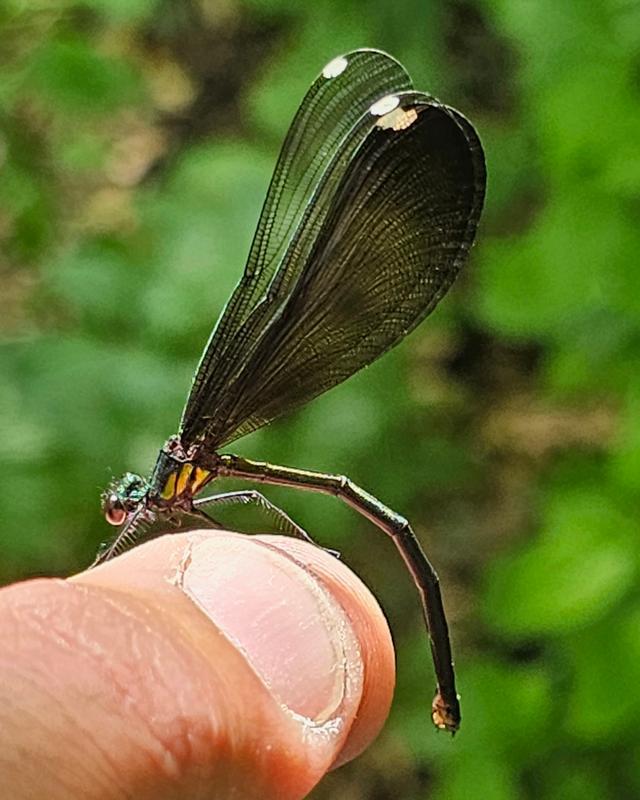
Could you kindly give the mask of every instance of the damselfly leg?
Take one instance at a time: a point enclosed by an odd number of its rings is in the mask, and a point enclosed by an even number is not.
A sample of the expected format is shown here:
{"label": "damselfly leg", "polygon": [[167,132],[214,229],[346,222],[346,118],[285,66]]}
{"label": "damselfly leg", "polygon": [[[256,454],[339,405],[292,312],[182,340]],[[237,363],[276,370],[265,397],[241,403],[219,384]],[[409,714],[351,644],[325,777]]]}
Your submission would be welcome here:
{"label": "damselfly leg", "polygon": [[[218,494],[196,499],[193,502],[194,509],[200,510],[218,504],[253,504],[259,507],[270,519],[274,521],[279,532],[286,533],[315,545],[319,546],[317,542],[283,510],[269,500],[261,493],[256,490],[245,490]],[[339,557],[339,552],[326,548],[322,548],[332,555]]]}
{"label": "damselfly leg", "polygon": [[437,726],[454,732],[460,725],[460,712],[448,628],[437,574],[426,555],[407,520],[389,508],[345,476],[302,470],[254,461],[231,455],[222,455],[219,475],[224,476],[242,478],[274,485],[279,485],[333,495],[337,497],[373,523],[391,538],[410,571],[419,593],[430,644],[438,686],[432,706],[432,719]]}

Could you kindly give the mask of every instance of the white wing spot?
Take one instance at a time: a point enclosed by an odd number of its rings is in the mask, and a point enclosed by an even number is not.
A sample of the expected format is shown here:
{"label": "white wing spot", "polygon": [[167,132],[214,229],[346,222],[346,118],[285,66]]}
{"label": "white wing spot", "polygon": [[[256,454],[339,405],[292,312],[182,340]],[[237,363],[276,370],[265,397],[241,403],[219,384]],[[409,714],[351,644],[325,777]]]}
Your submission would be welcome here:
{"label": "white wing spot", "polygon": [[398,107],[400,100],[398,96],[394,95],[387,95],[374,103],[370,108],[370,113],[375,116],[384,116]]}
{"label": "white wing spot", "polygon": [[322,71],[322,74],[324,78],[328,79],[337,77],[344,72],[348,64],[347,59],[343,56],[338,56],[327,64]]}

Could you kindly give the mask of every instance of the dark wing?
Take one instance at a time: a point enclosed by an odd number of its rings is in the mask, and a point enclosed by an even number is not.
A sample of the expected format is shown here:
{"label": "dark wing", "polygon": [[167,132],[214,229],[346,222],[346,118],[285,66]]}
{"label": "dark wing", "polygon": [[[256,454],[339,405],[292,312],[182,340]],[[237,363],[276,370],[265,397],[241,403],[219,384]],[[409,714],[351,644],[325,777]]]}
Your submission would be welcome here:
{"label": "dark wing", "polygon": [[318,192],[318,187],[331,164],[337,180],[336,154],[341,154],[340,170],[348,168],[350,156],[360,143],[352,131],[371,105],[385,95],[411,88],[411,80],[402,66],[387,54],[374,50],[357,50],[335,59],[327,65],[309,89],[287,133],[266,197],[243,276],[222,313],[203,355],[184,411],[181,428],[185,441],[197,434],[193,425],[208,404],[210,397],[230,379],[230,371],[239,365],[228,358],[228,349],[257,306],[262,304],[259,322],[244,331],[245,357],[249,347],[248,337],[258,335],[278,306],[277,302],[287,295],[304,264],[304,253],[300,248],[310,249],[314,241],[311,237],[301,242],[296,258],[285,257],[291,240],[300,228],[313,200],[313,226],[319,227],[328,210],[331,199],[329,191]]}
{"label": "dark wing", "polygon": [[[219,447],[267,423],[334,386],[391,348],[432,311],[454,280],[473,241],[484,198],[486,177],[482,147],[473,127],[459,113],[420,93],[408,92],[380,100],[357,124],[359,147],[334,181],[330,165],[323,179],[331,190],[331,204],[319,228],[301,226],[292,240],[284,260],[297,258],[298,234],[312,237],[311,249],[295,272],[298,279],[262,329],[260,304],[238,332],[231,347],[241,364],[220,392],[206,397],[205,417],[189,421],[188,432],[205,438],[207,447]],[[245,330],[250,332],[251,348],[246,347]]]}

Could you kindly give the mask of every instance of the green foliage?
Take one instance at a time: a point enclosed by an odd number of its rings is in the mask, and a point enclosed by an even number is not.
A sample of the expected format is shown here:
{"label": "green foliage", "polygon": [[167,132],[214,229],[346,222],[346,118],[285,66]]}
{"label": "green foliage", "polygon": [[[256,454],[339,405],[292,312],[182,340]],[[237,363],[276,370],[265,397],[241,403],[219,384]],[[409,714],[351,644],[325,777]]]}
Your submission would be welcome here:
{"label": "green foliage", "polygon": [[[453,742],[431,731],[428,715],[432,678],[413,590],[389,543],[332,500],[275,491],[269,494],[325,544],[337,547],[378,593],[392,623],[399,653],[398,689],[391,722],[357,768],[343,767],[340,796],[361,797],[357,775],[374,775],[377,796],[435,797],[450,800],[604,800],[640,796],[640,614],[637,505],[640,488],[640,312],[638,199],[640,172],[637,40],[639,6],[618,0],[418,2],[373,5],[359,0],[294,5],[277,0],[165,3],[155,0],[65,0],[50,7],[13,2],[0,10],[0,231],[1,237],[0,459],[4,467],[0,578],[5,582],[34,574],[66,573],[85,566],[107,531],[99,515],[98,494],[114,472],[150,469],[158,447],[175,428],[201,347],[242,268],[279,142],[307,84],[332,56],[356,46],[383,47],[404,61],[421,87],[463,109],[478,126],[486,148],[489,171],[488,203],[476,250],[464,279],[433,318],[392,354],[291,418],[238,443],[238,451],[287,464],[345,472],[412,519],[440,572],[452,623],[463,705],[463,728]],[[321,785],[313,797],[332,796]]]}
{"label": "green foliage", "polygon": [[[546,635],[562,634],[599,620],[637,584],[637,559],[629,556],[633,553],[637,524],[631,516],[627,517],[594,486],[591,490],[555,491],[547,501],[537,538],[519,551],[512,552],[495,561],[486,577],[485,607],[488,624],[508,636],[526,640]],[[514,585],[521,590],[514,592]]]}
{"label": "green foliage", "polygon": [[136,76],[130,66],[123,61],[105,57],[97,53],[93,47],[78,39],[47,42],[32,61],[29,79],[29,84],[55,113],[72,115],[108,112],[127,102],[136,101]]}

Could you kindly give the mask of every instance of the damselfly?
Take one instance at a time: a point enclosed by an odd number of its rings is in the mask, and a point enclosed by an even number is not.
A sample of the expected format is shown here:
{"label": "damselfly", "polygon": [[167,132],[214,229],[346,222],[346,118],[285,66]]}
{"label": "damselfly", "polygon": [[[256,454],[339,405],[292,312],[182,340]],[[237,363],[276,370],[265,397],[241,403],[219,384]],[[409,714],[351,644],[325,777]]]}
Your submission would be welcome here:
{"label": "damselfly", "polygon": [[305,538],[309,536],[284,513],[254,489],[196,498],[203,488],[219,477],[235,477],[335,495],[390,535],[419,589],[438,683],[431,714],[435,725],[453,732],[459,727],[460,712],[447,625],[438,578],[407,521],[343,475],[325,474],[269,464],[219,452],[221,448],[335,386],[394,346],[433,310],[453,282],[473,242],[484,199],[486,177],[482,147],[474,128],[459,112],[412,88],[411,78],[397,61],[382,52],[362,49],[334,59],[323,70],[305,96],[287,134],[266,197],[243,276],[217,322],[198,367],[177,434],[165,442],[149,480],[128,472],[102,495],[106,520],[120,528],[113,542],[103,548],[95,562],[110,559],[137,540],[145,526],[180,513],[205,517],[203,509],[222,503],[259,503],[281,522],[283,529]]}

